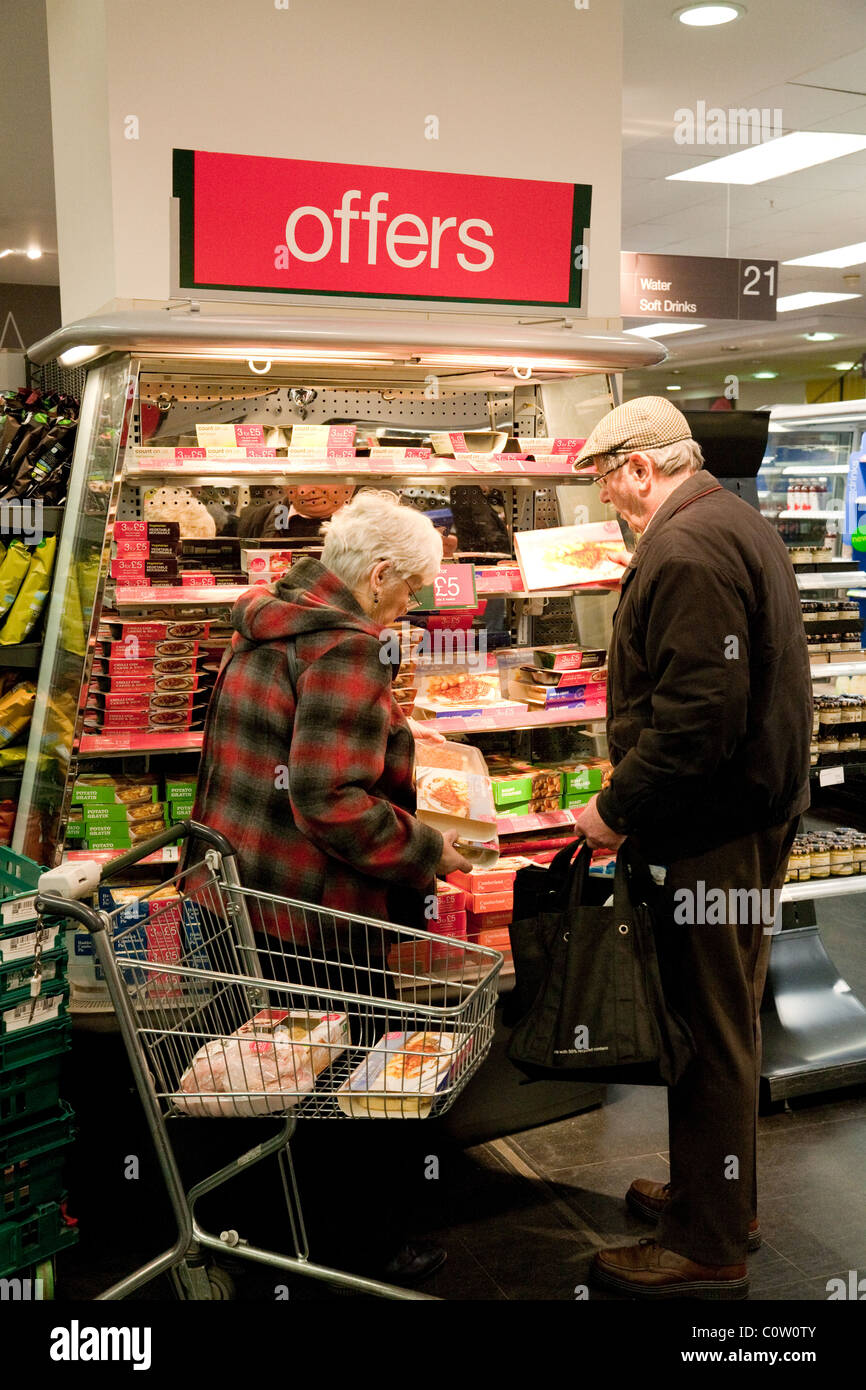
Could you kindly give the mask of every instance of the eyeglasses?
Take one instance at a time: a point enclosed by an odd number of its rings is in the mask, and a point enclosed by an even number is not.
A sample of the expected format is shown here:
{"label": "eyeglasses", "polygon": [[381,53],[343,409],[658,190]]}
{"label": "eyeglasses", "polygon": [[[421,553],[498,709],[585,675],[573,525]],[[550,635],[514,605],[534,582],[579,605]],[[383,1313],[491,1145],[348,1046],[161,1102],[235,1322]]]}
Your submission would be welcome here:
{"label": "eyeglasses", "polygon": [[630,455],[613,467],[594,477],[592,480],[595,485],[600,488],[603,486],[607,478],[614,472],[623,467],[628,463]]}
{"label": "eyeglasses", "polygon": [[422,609],[422,604],[416,592],[412,589],[407,580],[402,579],[412,599],[406,604],[406,611],[409,612]]}

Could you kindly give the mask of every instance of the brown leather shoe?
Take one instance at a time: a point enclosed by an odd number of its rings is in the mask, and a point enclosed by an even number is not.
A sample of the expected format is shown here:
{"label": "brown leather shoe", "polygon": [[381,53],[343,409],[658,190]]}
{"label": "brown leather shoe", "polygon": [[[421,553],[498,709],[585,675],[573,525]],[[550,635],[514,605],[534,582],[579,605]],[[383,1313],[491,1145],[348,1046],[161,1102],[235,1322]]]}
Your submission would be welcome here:
{"label": "brown leather shoe", "polygon": [[634,1297],[661,1298],[680,1298],[689,1297],[724,1300],[743,1299],[749,1295],[749,1283],[746,1264],[718,1267],[700,1265],[657,1244],[654,1240],[642,1239],[638,1245],[621,1247],[598,1252],[592,1261],[591,1274],[596,1283]]}
{"label": "brown leather shoe", "polygon": [[[654,1223],[658,1221],[669,1198],[670,1184],[663,1184],[640,1178],[633,1181],[626,1194],[626,1204],[638,1215]],[[749,1254],[761,1247],[762,1239],[759,1222],[756,1217],[749,1225],[748,1242]]]}

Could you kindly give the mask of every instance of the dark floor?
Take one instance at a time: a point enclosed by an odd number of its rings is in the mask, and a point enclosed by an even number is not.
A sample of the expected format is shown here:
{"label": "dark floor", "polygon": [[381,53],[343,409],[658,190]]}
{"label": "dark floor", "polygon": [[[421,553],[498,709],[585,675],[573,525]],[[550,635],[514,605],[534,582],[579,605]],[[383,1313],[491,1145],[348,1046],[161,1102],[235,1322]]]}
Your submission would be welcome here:
{"label": "dark floor", "polygon": [[[448,1261],[423,1289],[447,1300],[574,1300],[577,1287],[588,1283],[588,1267],[594,1250],[635,1241],[653,1230],[625,1210],[623,1193],[636,1175],[664,1181],[668,1173],[665,1092],[650,1088],[610,1087],[604,1105],[582,1114],[471,1145],[443,1147],[439,1220],[428,1232],[448,1248]],[[802,1098],[761,1118],[759,1125],[759,1210],[763,1247],[749,1258],[752,1298],[779,1301],[826,1300],[828,1279],[866,1268],[866,1086],[828,1095]],[[61,1299],[88,1298],[161,1247],[141,1239],[164,1206],[156,1177],[131,1184],[119,1177],[123,1155],[148,1150],[146,1133],[125,1127],[135,1121],[137,1100],[128,1090],[109,1111],[95,1099],[94,1108],[105,1120],[97,1143],[86,1117],[90,1153],[104,1153],[100,1198],[79,1184],[84,1228],[80,1247],[64,1256],[58,1270]],[[866,1001],[866,923],[862,899],[851,897],[821,902],[819,916],[824,941],[843,978]],[[240,1265],[237,1295],[243,1299],[272,1299],[282,1275]],[[288,1251],[284,1216],[276,1202],[268,1206],[268,1244]],[[325,1286],[288,1279],[292,1298],[327,1298]],[[233,1214],[226,1190],[204,1224],[219,1229]],[[147,1298],[170,1298],[168,1284],[160,1281],[137,1296]],[[343,1198],[357,1192],[357,1180],[347,1162]],[[309,1206],[335,1196],[308,1190],[302,1192]],[[93,1076],[93,1087],[111,1086],[111,1075]],[[167,1245],[169,1227],[153,1236]],[[592,1289],[594,1300],[618,1297]],[[221,1152],[205,1167],[215,1168],[225,1158]]]}

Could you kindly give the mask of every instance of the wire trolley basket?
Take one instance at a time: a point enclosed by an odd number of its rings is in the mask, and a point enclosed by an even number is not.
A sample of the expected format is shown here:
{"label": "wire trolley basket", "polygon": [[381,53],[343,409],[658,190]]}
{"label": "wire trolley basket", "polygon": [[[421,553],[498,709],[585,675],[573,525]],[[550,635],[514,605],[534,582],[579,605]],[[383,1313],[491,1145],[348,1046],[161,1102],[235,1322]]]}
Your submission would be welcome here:
{"label": "wire trolley basket", "polygon": [[[74,899],[93,892],[99,866],[76,865],[77,882],[70,883],[70,866],[42,875],[36,911],[72,917],[91,931],[179,1222],[179,1246],[103,1295],[117,1298],[167,1268],[185,1264],[184,1296],[210,1296],[190,1291],[188,1250],[221,1244],[194,1224],[195,1197],[235,1174],[248,1155],[187,1195],[183,1191],[165,1123],[170,1117],[283,1117],[282,1142],[257,1146],[290,1165],[287,1141],[303,1118],[419,1120],[445,1114],[480,1067],[491,1046],[501,953],[478,945],[361,916],[332,911],[242,886],[232,846],[209,828],[190,822],[163,832],[112,861],[101,877],[112,877],[179,835],[204,851],[168,882],[118,904],[101,892],[101,912]],[[309,1274],[324,1267],[309,1265],[296,1189],[283,1178],[300,1263]],[[343,1274],[339,1281],[404,1298],[405,1291]],[[280,1262],[282,1257],[259,1251],[248,1257]]]}

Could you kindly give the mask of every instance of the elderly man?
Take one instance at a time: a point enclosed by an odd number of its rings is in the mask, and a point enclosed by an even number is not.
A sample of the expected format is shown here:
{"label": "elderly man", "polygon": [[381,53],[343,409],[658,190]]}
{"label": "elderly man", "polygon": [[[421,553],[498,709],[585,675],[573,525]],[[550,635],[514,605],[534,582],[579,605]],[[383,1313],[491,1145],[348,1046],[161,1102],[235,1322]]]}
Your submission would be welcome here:
{"label": "elderly man", "polygon": [[615,409],[592,431],[575,466],[595,464],[602,501],[612,505],[638,538],[615,613],[609,661],[608,741],[614,770],[608,787],[589,803],[578,824],[590,845],[617,849],[626,836],[635,836],[650,862],[666,870],[658,932],[674,1005],[692,1028],[697,1054],[668,1096],[670,1181],[664,1185],[638,1178],[625,1196],[630,1208],[658,1224],[657,1240],[602,1252],[593,1260],[594,1279],[633,1296],[743,1298],[748,1292],[746,1253],[761,1243],[756,1210],[755,1148],[760,1052],[759,1012],[770,948],[768,901],[776,903],[799,815],[807,808],[812,686],[798,592],[783,542],[768,522],[702,468],[703,459],[684,415],[665,398],[643,397]]}

